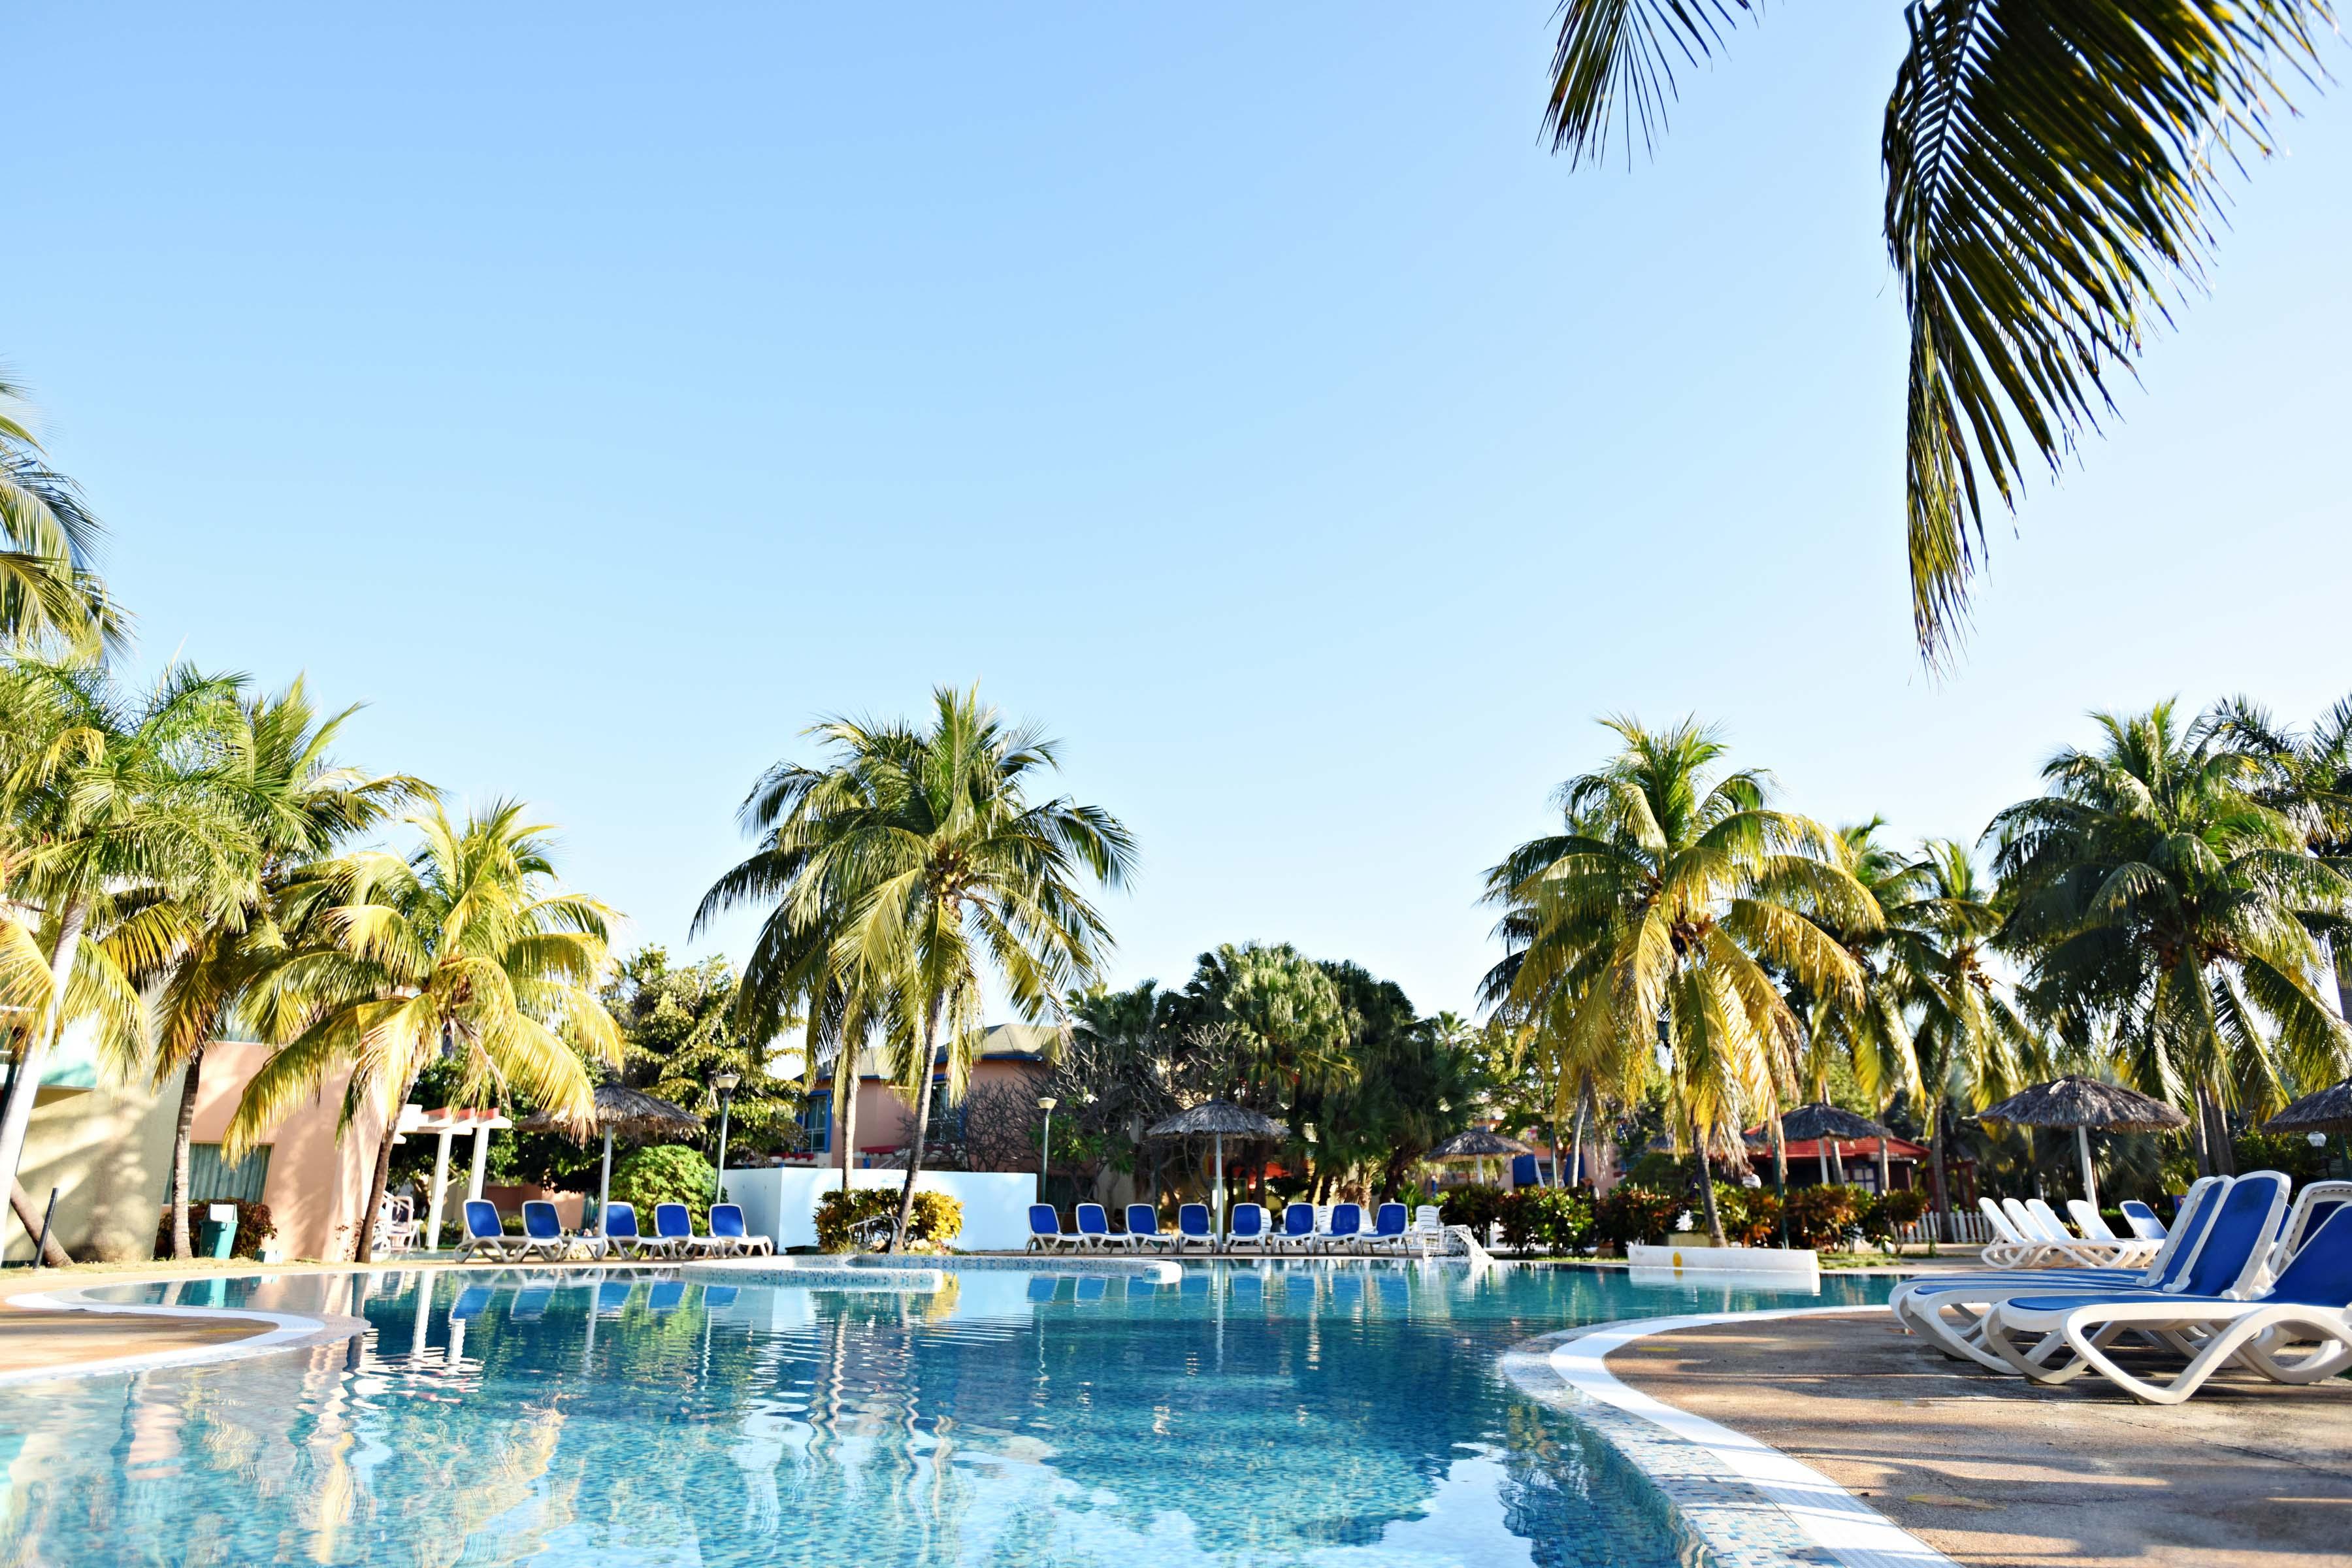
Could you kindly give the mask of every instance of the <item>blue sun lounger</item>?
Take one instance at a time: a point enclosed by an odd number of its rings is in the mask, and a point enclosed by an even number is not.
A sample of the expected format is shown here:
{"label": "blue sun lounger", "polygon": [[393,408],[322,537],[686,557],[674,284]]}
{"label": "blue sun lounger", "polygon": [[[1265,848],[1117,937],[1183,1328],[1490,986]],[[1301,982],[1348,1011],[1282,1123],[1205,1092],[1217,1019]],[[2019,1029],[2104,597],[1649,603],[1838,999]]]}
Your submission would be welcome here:
{"label": "blue sun lounger", "polygon": [[1281,1229],[1268,1237],[1268,1246],[1301,1250],[1311,1247],[1317,1240],[1317,1215],[1313,1205],[1301,1202],[1291,1202],[1285,1207]]}
{"label": "blue sun lounger", "polygon": [[1180,1244],[1177,1237],[1158,1228],[1156,1209],[1151,1205],[1137,1203],[1128,1205],[1126,1210],[1127,1232],[1123,1241],[1129,1250],[1147,1247],[1168,1247]]}
{"label": "blue sun lounger", "polygon": [[768,1236],[749,1234],[740,1205],[721,1202],[713,1205],[709,1215],[709,1238],[712,1252],[721,1255],[773,1255],[773,1242]]}
{"label": "blue sun lounger", "polygon": [[1324,1249],[1336,1252],[1355,1249],[1361,1238],[1362,1208],[1355,1203],[1341,1203],[1334,1205],[1331,1211],[1328,1232],[1321,1239]]}
{"label": "blue sun lounger", "polygon": [[570,1236],[564,1231],[555,1205],[547,1200],[530,1200],[522,1205],[522,1215],[526,1237],[533,1248],[551,1260],[561,1260],[575,1248],[584,1249],[591,1257],[603,1257],[607,1248],[603,1237]]}
{"label": "blue sun lounger", "polygon": [[1250,1201],[1234,1205],[1230,1215],[1226,1248],[1230,1253],[1251,1247],[1264,1252],[1268,1241],[1266,1212],[1263,1205]]}
{"label": "blue sun lounger", "polygon": [[1108,1228],[1108,1215],[1102,1205],[1095,1203],[1081,1203],[1076,1206],[1076,1215],[1077,1228],[1076,1246],[1081,1249],[1090,1247],[1105,1248],[1113,1238]]}
{"label": "blue sun lounger", "polygon": [[465,1201],[462,1209],[464,1233],[456,1250],[456,1260],[462,1262],[480,1254],[500,1260],[527,1258],[533,1247],[528,1237],[509,1237],[503,1232],[503,1223],[493,1203],[479,1198]]}
{"label": "blue sun lounger", "polygon": [[1191,1246],[1197,1245],[1209,1251],[1214,1251],[1216,1240],[1208,1206],[1198,1203],[1187,1203],[1180,1205],[1177,1216],[1177,1229],[1173,1249],[1181,1253]]}
{"label": "blue sun lounger", "polygon": [[1060,1231],[1058,1213],[1051,1204],[1038,1203],[1028,1205],[1029,1234],[1024,1250],[1051,1251],[1063,1247],[1075,1247],[1081,1244],[1082,1237]]}

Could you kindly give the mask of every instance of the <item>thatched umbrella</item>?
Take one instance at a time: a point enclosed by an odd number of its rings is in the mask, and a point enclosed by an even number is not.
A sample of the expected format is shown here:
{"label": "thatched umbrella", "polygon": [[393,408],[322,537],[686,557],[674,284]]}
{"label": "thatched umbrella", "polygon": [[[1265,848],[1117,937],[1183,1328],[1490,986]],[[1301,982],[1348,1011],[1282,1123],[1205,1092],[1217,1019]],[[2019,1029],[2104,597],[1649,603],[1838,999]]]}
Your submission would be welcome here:
{"label": "thatched umbrella", "polygon": [[2070,1075],[2031,1088],[1978,1114],[1978,1121],[1998,1121],[2022,1126],[2072,1128],[2075,1132],[2084,1197],[2096,1207],[2095,1180],[2088,1137],[2091,1129],[2111,1131],[2156,1131],[2174,1130],[2187,1125],[2188,1118],[2175,1108],[2123,1087],[2096,1079]]}
{"label": "thatched umbrella", "polygon": [[1480,1162],[1479,1174],[1483,1183],[1485,1174],[1484,1163],[1488,1158],[1511,1156],[1535,1152],[1528,1145],[1486,1129],[1472,1128],[1446,1139],[1432,1149],[1424,1158],[1433,1161],[1475,1159]]}
{"label": "thatched umbrella", "polygon": [[1227,1135],[1240,1139],[1279,1140],[1288,1137],[1287,1128],[1260,1112],[1219,1099],[1181,1110],[1156,1123],[1147,1130],[1147,1137],[1168,1138],[1209,1135],[1214,1142],[1213,1222],[1216,1237],[1223,1238],[1224,1194],[1222,1144]]}
{"label": "thatched umbrella", "polygon": [[2352,1079],[2297,1100],[2264,1124],[2264,1131],[2275,1132],[2352,1132]]}
{"label": "thatched umbrella", "polygon": [[[594,1091],[594,1109],[587,1128],[603,1132],[603,1158],[600,1180],[597,1235],[604,1235],[604,1214],[608,1200],[615,1134],[637,1143],[698,1137],[704,1130],[703,1121],[670,1102],[616,1082],[599,1083]],[[576,1136],[581,1128],[558,1122],[542,1111],[526,1119],[517,1126],[527,1131],[555,1131]]]}
{"label": "thatched umbrella", "polygon": [[[1815,1102],[1793,1109],[1782,1117],[1781,1127],[1784,1142],[1815,1141],[1821,1184],[1827,1187],[1831,1179],[1828,1142],[1876,1138],[1883,1156],[1892,1131],[1875,1121],[1827,1102]],[[1838,1162],[1843,1172],[1842,1153]]]}

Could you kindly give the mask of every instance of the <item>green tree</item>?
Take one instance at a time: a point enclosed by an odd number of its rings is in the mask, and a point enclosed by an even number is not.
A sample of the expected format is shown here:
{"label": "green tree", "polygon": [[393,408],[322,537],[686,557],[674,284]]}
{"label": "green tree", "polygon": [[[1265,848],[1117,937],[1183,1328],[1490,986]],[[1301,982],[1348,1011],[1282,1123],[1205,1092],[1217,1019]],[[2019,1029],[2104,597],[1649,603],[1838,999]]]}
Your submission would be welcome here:
{"label": "green tree", "polygon": [[121,647],[129,622],[110,599],[89,562],[103,531],[73,481],[51,469],[31,428],[31,419],[21,388],[0,376],[0,642],[88,655]]}
{"label": "green tree", "polygon": [[1822,927],[1867,931],[1879,918],[1868,892],[1839,861],[1820,825],[1767,805],[1769,776],[1752,770],[1715,773],[1727,750],[1714,733],[1688,721],[1657,731],[1629,719],[1611,719],[1623,749],[1602,769],[1567,781],[1559,793],[1565,831],[1521,845],[1488,876],[1489,898],[1523,914],[1524,947],[1513,978],[1511,1002],[1528,1011],[1542,1009],[1552,989],[1578,999],[1567,1027],[1612,1061],[1612,1074],[1632,1089],[1663,1076],[1674,1109],[1677,1138],[1687,1132],[1696,1155],[1708,1232],[1715,1246],[1726,1244],[1709,1161],[1711,1145],[1738,1157],[1739,1130],[1749,1114],[1775,1114],[1801,1031],[1766,963],[1790,973],[1814,995],[1859,1000],[1863,976],[1854,960]]}
{"label": "green tree", "polygon": [[730,1149],[780,1152],[798,1143],[801,1097],[790,1081],[772,1072],[772,1042],[758,1040],[743,1026],[737,978],[730,963],[719,955],[675,968],[660,945],[646,945],[623,961],[601,994],[625,1040],[624,1079],[664,1100],[706,1115],[714,1155],[719,1127],[718,1097],[711,1081],[722,1072],[739,1077],[728,1116]]}
{"label": "green tree", "polygon": [[18,1035],[16,1089],[0,1116],[0,1190],[13,1194],[41,1070],[70,1020],[95,1020],[101,1047],[126,1066],[141,1060],[147,1044],[147,1018],[135,976],[159,969],[185,940],[184,910],[206,916],[252,894],[258,858],[250,826],[232,798],[242,721],[236,680],[173,666],[144,693],[125,692],[97,665],[23,659],[0,666],[0,826],[13,900],[37,913],[37,926],[16,921],[5,947],[5,983],[32,1024]]}
{"label": "green tree", "polygon": [[[2200,720],[2200,731],[2256,760],[2263,772],[2252,793],[2258,801],[2284,813],[2303,834],[2309,851],[2340,873],[2352,874],[2352,696],[2336,702],[2306,732],[2280,725],[2266,710],[2242,696],[2219,704]],[[2352,910],[2311,911],[2302,918],[2330,948],[2339,1016],[2352,1021]]]}
{"label": "green tree", "polygon": [[[1987,489],[2013,509],[2031,455],[2057,468],[2111,405],[2106,376],[2137,358],[2147,321],[2164,318],[2169,290],[2201,272],[2227,172],[2248,148],[2264,153],[2288,68],[2315,78],[2316,39],[2334,28],[2327,0],[1911,0],[1905,12],[1910,37],[1883,121],[1884,236],[1904,289],[1910,325],[1906,512],[1915,618],[1922,655],[1932,661],[1949,652],[1983,553]],[[1710,56],[1750,0],[1565,0],[1546,121],[1556,147],[1579,159],[1603,154],[1612,132],[1653,138],[1675,91],[1675,63]]]}
{"label": "green tree", "polygon": [[1116,888],[1130,870],[1133,850],[1127,830],[1110,814],[1064,796],[1033,802],[1033,781],[1058,766],[1057,747],[1031,726],[1009,726],[972,691],[938,689],[928,726],[833,721],[815,729],[832,756],[823,769],[782,763],[761,780],[744,811],[748,822],[770,835],[766,856],[715,888],[704,910],[764,896],[778,900],[773,973],[760,966],[758,993],[776,1000],[840,994],[845,1014],[878,1022],[894,1050],[898,1078],[915,1101],[915,1123],[893,1248],[904,1244],[940,1068],[952,1095],[961,1093],[982,1034],[981,968],[991,967],[1013,1006],[1031,1021],[1058,1011],[1062,990],[1094,978],[1109,944],[1107,925],[1078,887],[1082,876]]}
{"label": "green tree", "polygon": [[1995,866],[2013,903],[2001,940],[2025,962],[2028,1009],[2053,1023],[2063,1042],[2083,1054],[2103,1047],[2140,1089],[2193,1109],[2200,1170],[2228,1171],[2227,1105],[2261,1109],[2280,1100],[2282,1070],[2310,1085],[2342,1076],[2347,1045],[2346,1025],[2315,989],[2324,955],[2306,921],[2342,912],[2352,891],[2343,873],[2307,854],[2305,835],[2284,812],[2256,798],[2265,775],[2258,759],[2188,733],[2168,701],[2136,716],[2093,715],[2104,736],[2098,751],[2063,748],[2043,766],[2046,794],[2002,810],[1988,832],[1998,840]]}
{"label": "green tree", "polygon": [[328,753],[353,707],[321,719],[299,678],[280,693],[245,700],[235,745],[219,783],[228,804],[243,820],[259,853],[259,876],[239,896],[173,911],[184,921],[184,940],[166,954],[160,973],[140,973],[141,981],[163,980],[151,1065],[158,1088],[183,1070],[170,1180],[173,1257],[190,1257],[188,1208],[190,1139],[205,1052],[238,1004],[290,950],[277,919],[278,903],[296,882],[316,875],[317,864],[358,836],[379,826],[411,799],[432,795],[429,786],[406,775],[372,775],[335,763]]}
{"label": "green tree", "polygon": [[352,1068],[344,1115],[372,1100],[384,1119],[358,1238],[357,1262],[373,1261],[373,1217],[385,1192],[397,1118],[422,1070],[439,1057],[461,1061],[460,1100],[471,1104],[512,1089],[560,1121],[583,1126],[593,1115],[593,1085],[583,1058],[620,1062],[621,1037],[594,989],[606,963],[610,910],[593,900],[556,889],[548,827],[525,823],[520,803],[499,803],[456,826],[438,805],[405,819],[420,840],[409,855],[360,851],[328,864],[288,895],[286,923],[299,950],[275,966],[256,997],[255,1020],[278,1046],[249,1084],[224,1137],[224,1155],[234,1158],[345,1064]]}

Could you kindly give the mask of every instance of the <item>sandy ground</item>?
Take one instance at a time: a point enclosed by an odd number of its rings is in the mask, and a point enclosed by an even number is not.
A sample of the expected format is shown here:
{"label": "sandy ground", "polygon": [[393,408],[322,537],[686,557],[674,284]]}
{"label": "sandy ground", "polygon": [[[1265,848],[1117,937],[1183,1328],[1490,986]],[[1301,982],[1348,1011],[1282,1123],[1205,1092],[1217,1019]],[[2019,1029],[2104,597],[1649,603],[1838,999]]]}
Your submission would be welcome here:
{"label": "sandy ground", "polygon": [[2352,1381],[2289,1388],[2242,1374],[2223,1374],[2180,1407],[2145,1406],[2094,1379],[2046,1390],[1949,1361],[1900,1332],[1882,1310],[1865,1313],[1722,1325],[1637,1342],[1611,1356],[1610,1368],[1630,1385],[1798,1456],[1938,1549],[1967,1564],[2064,1564],[2071,1568],[2275,1568],[2352,1563]]}

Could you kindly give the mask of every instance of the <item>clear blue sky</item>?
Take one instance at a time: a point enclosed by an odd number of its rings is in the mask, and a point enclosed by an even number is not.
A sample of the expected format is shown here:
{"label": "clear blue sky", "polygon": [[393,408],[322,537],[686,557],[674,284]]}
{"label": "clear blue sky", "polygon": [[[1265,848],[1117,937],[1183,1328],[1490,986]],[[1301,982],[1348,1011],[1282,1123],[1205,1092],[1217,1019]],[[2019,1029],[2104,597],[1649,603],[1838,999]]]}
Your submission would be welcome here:
{"label": "clear blue sky", "polygon": [[2352,383],[2352,104],[2316,99],[2236,201],[2210,295],[2189,299],[2108,435],[1999,535],[1966,663],[1939,682],[1914,660],[1900,550],[1901,317],[1878,233],[1877,121],[1902,39],[1898,5],[1780,6],[1696,74],[1656,159],[1576,173],[1538,143],[1550,1],[1500,6],[719,8],[37,8],[11,23],[13,241],[0,251],[0,352],[46,407],[54,450],[114,528],[110,575],[142,619],[142,649],[370,702],[348,751],[474,797],[520,795],[563,826],[570,877],[676,948],[701,889],[740,852],[731,813],[753,775],[825,711],[911,712],[935,681],[967,682],[1065,738],[1069,788],[1125,816],[1144,853],[1133,895],[1113,900],[1121,978],[1180,979],[1219,940],[1284,939],[1400,980],[1423,1007],[1466,1007],[1491,949],[1478,873],[1547,820],[1547,791],[1603,753],[1598,713],[1710,717],[1808,812],[1972,837],[2093,708],[2246,690],[2301,716],[2347,690],[2345,419]]}

